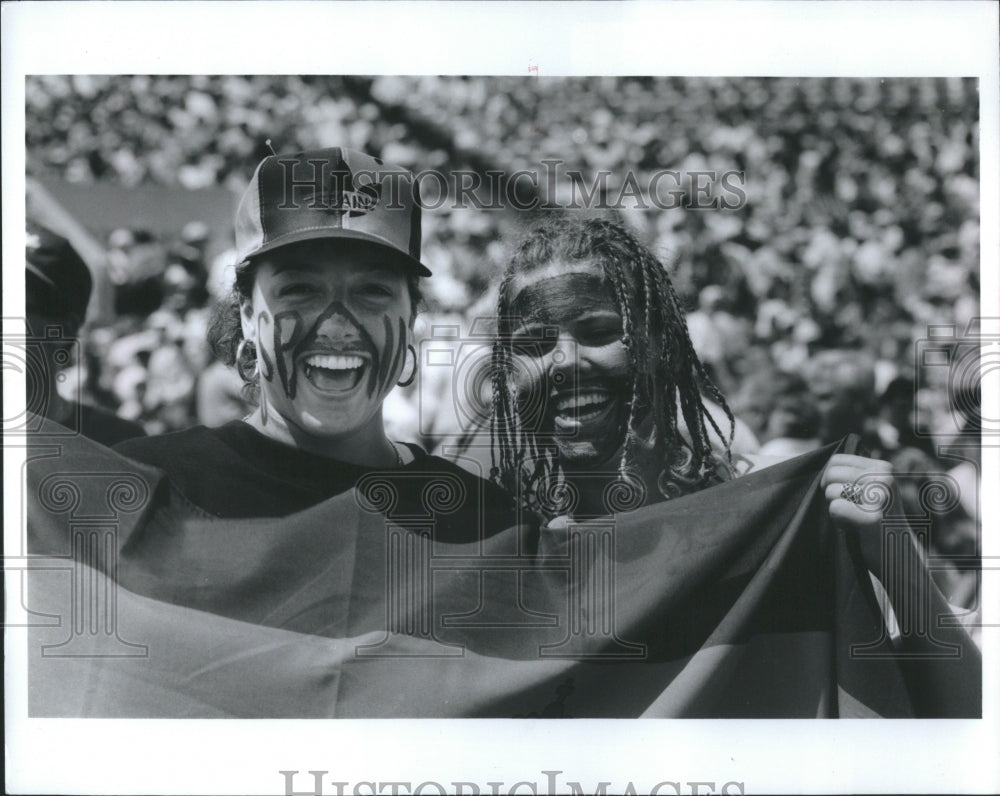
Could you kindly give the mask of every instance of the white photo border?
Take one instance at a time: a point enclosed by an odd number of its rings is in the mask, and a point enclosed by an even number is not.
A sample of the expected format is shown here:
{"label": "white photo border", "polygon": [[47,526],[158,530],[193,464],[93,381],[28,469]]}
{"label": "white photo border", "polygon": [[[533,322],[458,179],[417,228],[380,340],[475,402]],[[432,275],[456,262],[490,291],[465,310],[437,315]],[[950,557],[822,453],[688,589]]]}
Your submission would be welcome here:
{"label": "white photo border", "polygon": [[[3,262],[20,263],[24,249],[24,77],[29,74],[107,73],[212,74],[526,74],[530,65],[549,75],[630,74],[796,76],[965,76],[978,78],[980,87],[981,289],[983,316],[1000,316],[998,162],[1000,101],[997,5],[991,2],[421,3],[5,2],[2,9],[3,167]],[[488,794],[490,783],[534,782],[544,794],[548,771],[559,771],[558,782],[579,781],[587,793],[604,780],[615,793],[631,782],[640,794],[657,782],[714,783],[716,793],[727,783],[741,783],[744,792],[995,792],[1000,789],[1000,696],[996,674],[1000,667],[1000,544],[996,490],[983,490],[984,553],[999,569],[983,578],[985,660],[982,721],[573,721],[168,721],[28,719],[18,633],[6,635],[6,771],[8,793],[284,793],[282,770],[300,770],[295,788],[311,789],[311,770],[325,770],[328,794],[333,781],[363,783],[475,782]],[[21,531],[20,463],[24,452],[5,447],[5,541],[17,545]],[[23,279],[17,266],[4,272],[3,316],[23,315]],[[1000,483],[1000,448],[983,450],[983,483]],[[983,381],[983,405],[1000,406],[995,379]],[[5,374],[5,403],[17,397]]]}

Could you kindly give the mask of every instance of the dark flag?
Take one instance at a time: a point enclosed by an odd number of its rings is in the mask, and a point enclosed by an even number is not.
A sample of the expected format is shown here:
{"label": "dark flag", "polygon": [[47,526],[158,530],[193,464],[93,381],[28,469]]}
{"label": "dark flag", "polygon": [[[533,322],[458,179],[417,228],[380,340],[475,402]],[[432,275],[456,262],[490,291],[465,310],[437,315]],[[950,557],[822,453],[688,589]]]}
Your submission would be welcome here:
{"label": "dark flag", "polygon": [[162,473],[77,436],[37,444],[29,453],[27,499],[29,538],[29,714],[34,717],[847,717],[980,717],[981,659],[963,629],[938,618],[952,616],[926,577],[926,621],[900,616],[898,638],[890,639],[872,578],[860,561],[858,541],[832,528],[818,483],[834,445],[686,497],[593,521],[540,531],[527,521],[490,536],[477,534],[477,495],[464,493],[445,473],[418,485],[421,503],[400,513],[399,491],[414,487],[392,472],[365,477],[354,489],[285,519],[212,519],[183,499]]}

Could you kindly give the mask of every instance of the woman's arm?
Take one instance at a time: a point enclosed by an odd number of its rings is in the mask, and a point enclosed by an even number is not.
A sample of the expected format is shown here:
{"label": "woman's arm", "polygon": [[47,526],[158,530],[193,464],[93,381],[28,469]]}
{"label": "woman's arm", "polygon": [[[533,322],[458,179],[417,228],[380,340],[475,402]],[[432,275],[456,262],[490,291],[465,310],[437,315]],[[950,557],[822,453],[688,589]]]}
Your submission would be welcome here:
{"label": "woman's arm", "polygon": [[863,563],[877,581],[889,603],[890,611],[883,606],[887,629],[896,624],[897,632],[892,634],[900,666],[910,684],[913,699],[920,703],[922,715],[956,715],[957,708],[963,714],[977,715],[976,695],[981,678],[981,657],[968,632],[954,618],[955,612],[935,584],[928,569],[925,555],[902,513],[887,517],[885,511],[891,505],[900,505],[890,465],[885,461],[847,454],[834,454],[820,479],[831,518],[838,531],[856,536]]}

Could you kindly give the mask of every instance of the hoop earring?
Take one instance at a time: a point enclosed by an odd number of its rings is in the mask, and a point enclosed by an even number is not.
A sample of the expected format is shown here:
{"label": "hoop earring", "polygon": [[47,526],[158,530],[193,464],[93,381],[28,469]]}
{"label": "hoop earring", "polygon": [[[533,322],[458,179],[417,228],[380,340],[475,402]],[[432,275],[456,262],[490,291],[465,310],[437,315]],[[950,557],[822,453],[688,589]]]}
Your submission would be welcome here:
{"label": "hoop earring", "polygon": [[413,360],[413,371],[409,377],[409,378],[404,381],[397,381],[397,386],[404,387],[410,386],[413,382],[417,374],[418,370],[416,351],[414,347],[408,343],[407,348],[409,352],[412,352]]}
{"label": "hoop earring", "polygon": [[[247,339],[243,338],[237,347],[235,365],[238,373],[242,380],[246,382],[251,382],[256,374],[256,348],[254,342]],[[252,348],[252,354],[250,358],[254,363],[254,372],[249,376],[244,372],[248,363],[244,363],[244,354],[248,345]]]}

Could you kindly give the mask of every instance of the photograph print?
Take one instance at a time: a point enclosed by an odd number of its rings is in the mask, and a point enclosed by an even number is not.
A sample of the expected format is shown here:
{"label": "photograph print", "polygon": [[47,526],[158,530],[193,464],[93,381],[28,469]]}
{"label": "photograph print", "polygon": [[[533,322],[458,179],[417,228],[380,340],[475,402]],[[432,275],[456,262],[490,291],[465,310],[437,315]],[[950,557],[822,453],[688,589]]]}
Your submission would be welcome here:
{"label": "photograph print", "polygon": [[25,449],[23,566],[15,572],[27,634],[29,718],[559,718],[978,718],[982,716],[981,513],[983,417],[979,382],[999,329],[980,309],[980,86],[977,77],[775,77],[553,76],[531,62],[522,76],[30,74],[24,79],[26,220],[23,329],[5,331],[5,352],[26,377],[26,410],[4,428]]}

